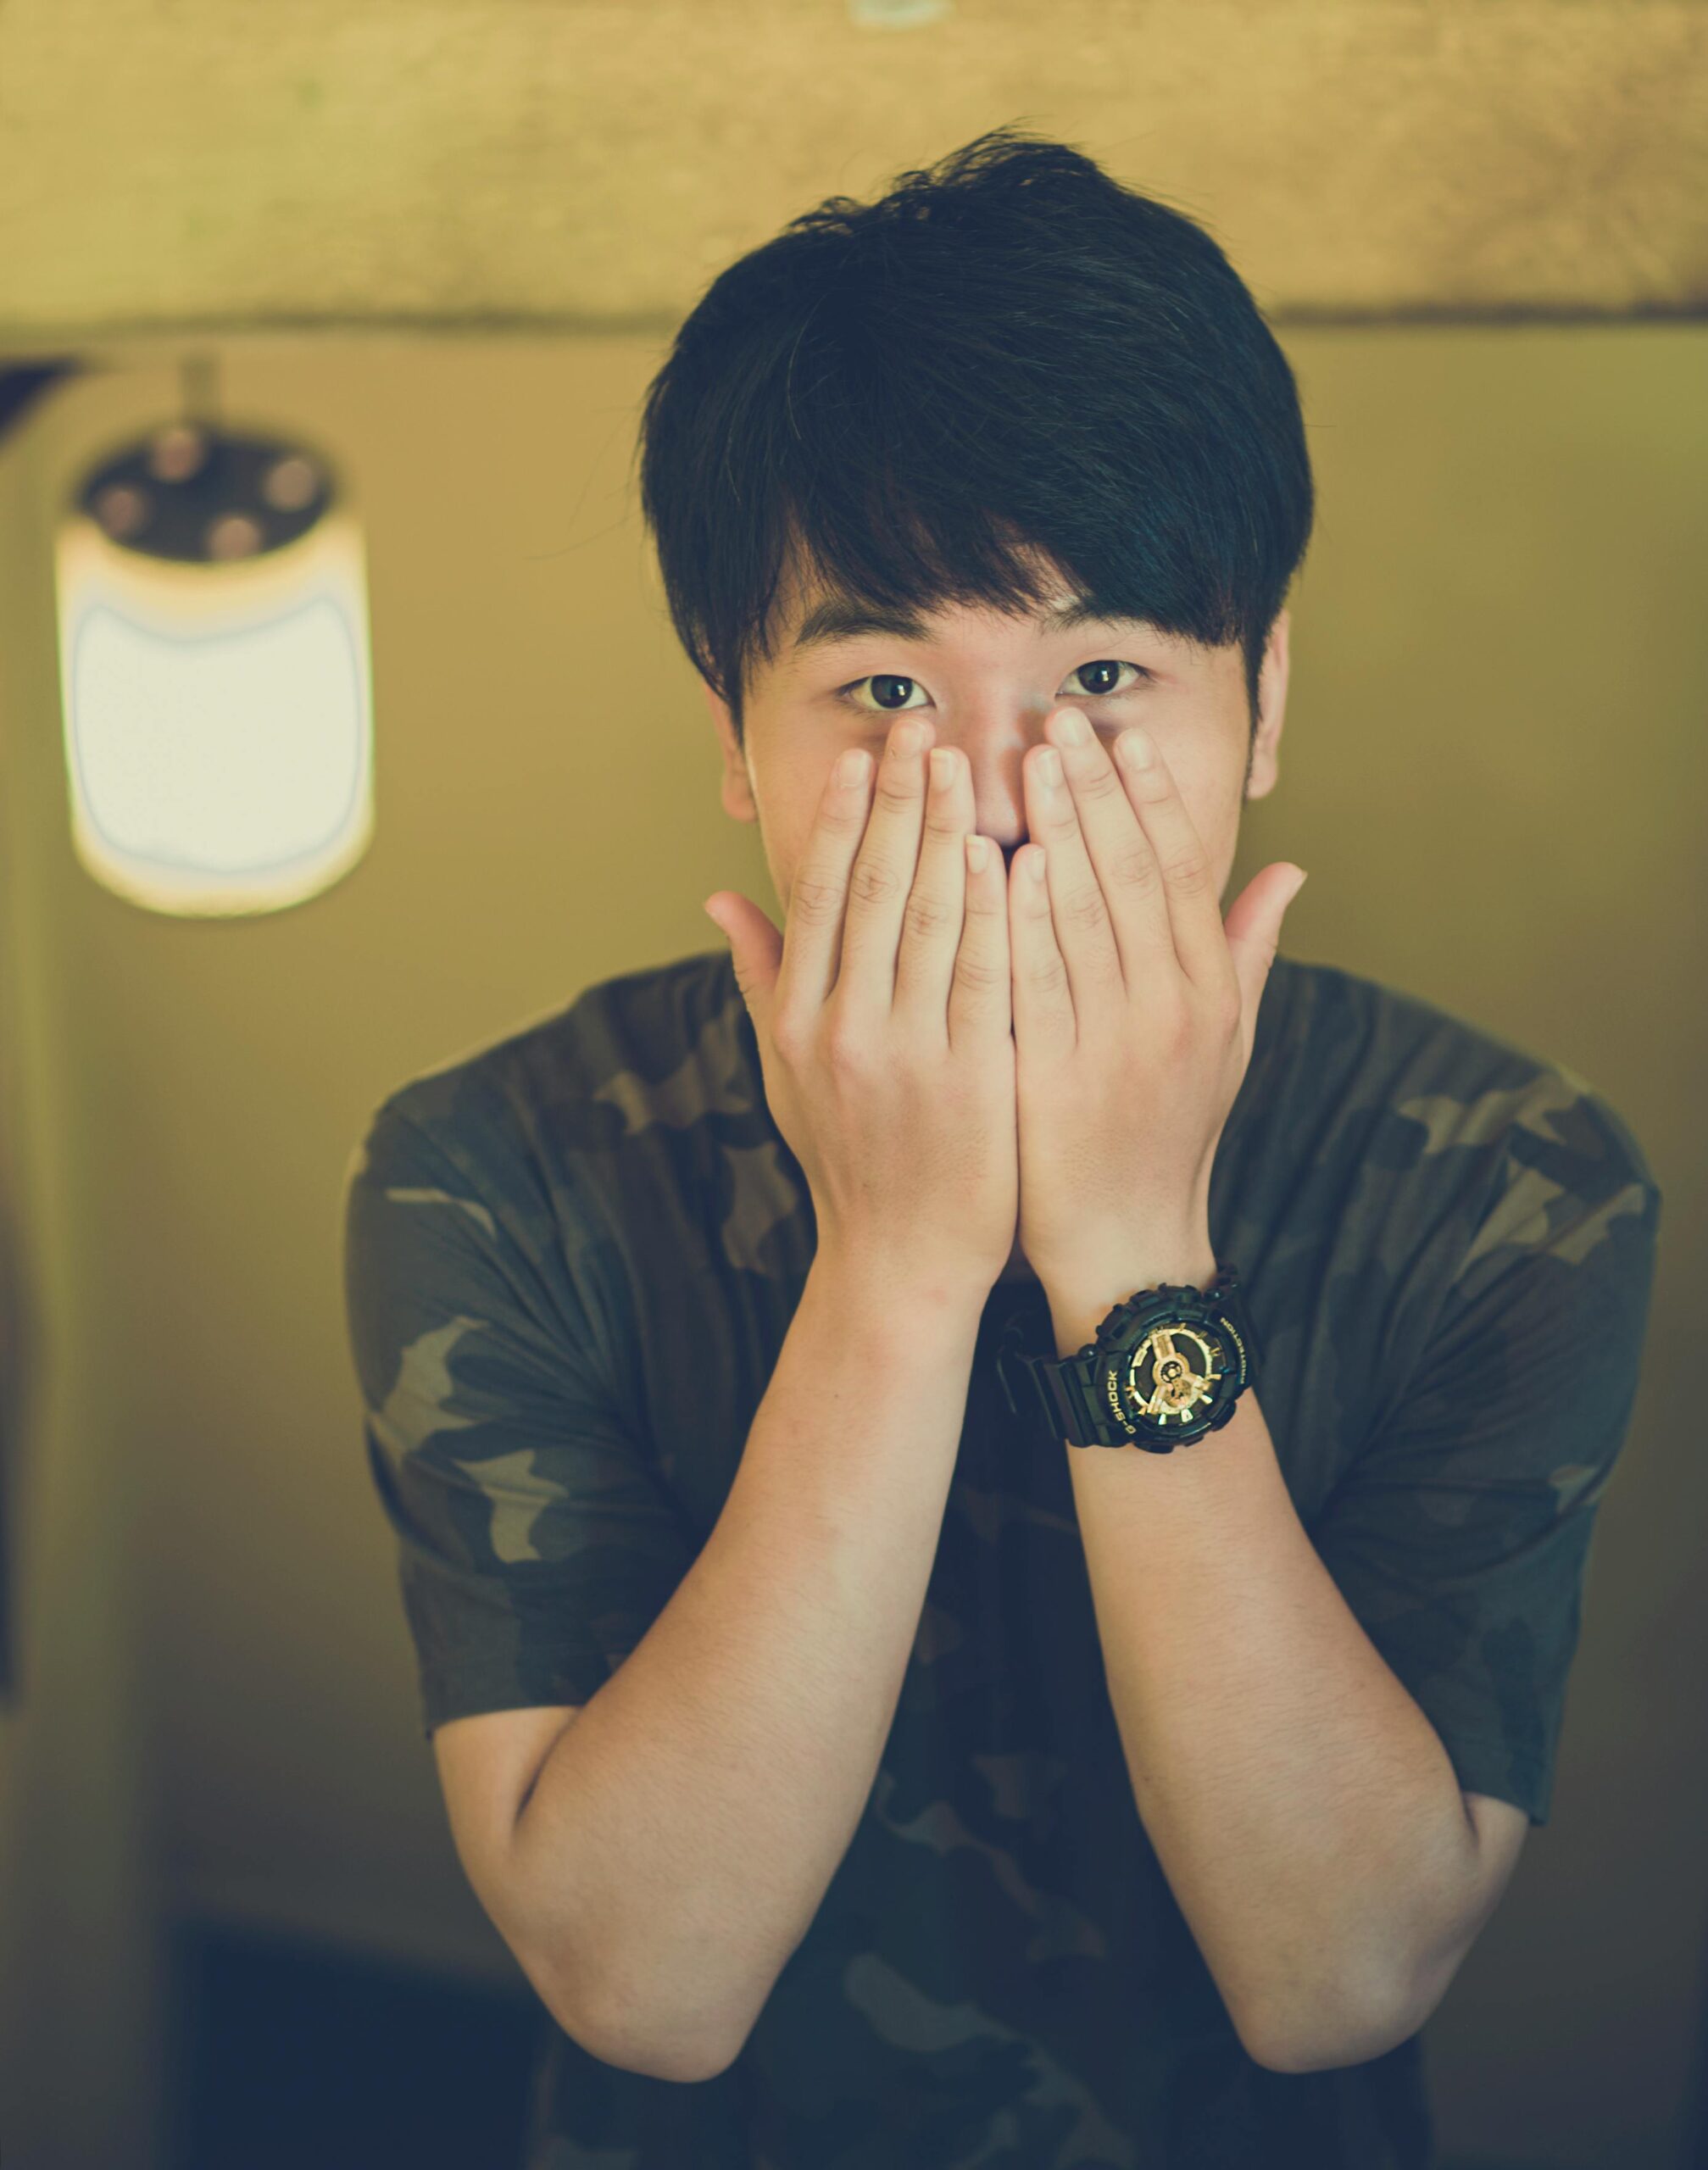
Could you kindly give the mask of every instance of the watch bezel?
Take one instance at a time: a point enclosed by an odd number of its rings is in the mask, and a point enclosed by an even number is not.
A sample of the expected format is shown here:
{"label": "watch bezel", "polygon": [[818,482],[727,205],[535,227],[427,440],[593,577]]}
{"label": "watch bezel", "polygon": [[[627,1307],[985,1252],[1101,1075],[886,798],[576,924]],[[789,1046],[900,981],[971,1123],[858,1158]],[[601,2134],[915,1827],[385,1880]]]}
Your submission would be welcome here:
{"label": "watch bezel", "polygon": [[[1088,1360],[1094,1422],[1120,1430],[1130,1442],[1163,1452],[1190,1444],[1227,1424],[1251,1375],[1252,1358],[1238,1322],[1231,1315],[1233,1281],[1224,1269],[1207,1290],[1189,1285],[1161,1283],[1121,1306],[1101,1324],[1094,1338],[1079,1354]],[[1154,1333],[1173,1324],[1213,1342],[1224,1369],[1215,1374],[1211,1393],[1179,1421],[1143,1414],[1137,1406],[1131,1380],[1134,1366]]]}

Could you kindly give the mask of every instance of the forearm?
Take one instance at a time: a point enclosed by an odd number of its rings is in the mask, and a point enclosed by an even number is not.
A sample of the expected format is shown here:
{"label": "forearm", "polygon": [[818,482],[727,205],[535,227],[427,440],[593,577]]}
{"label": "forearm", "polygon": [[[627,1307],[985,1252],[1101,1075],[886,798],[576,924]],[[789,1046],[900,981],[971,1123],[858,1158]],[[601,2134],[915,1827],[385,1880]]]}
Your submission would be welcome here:
{"label": "forearm", "polygon": [[1365,2061],[1405,2037],[1411,1984],[1449,1932],[1474,1867],[1477,1844],[1452,1766],[1434,1730],[1352,1616],[1297,1517],[1255,1393],[1247,1392],[1225,1428],[1169,1455],[1073,1451],[1073,1483],[1110,1689],[1141,1821],[1247,2046],[1263,2062],[1291,2070]]}
{"label": "forearm", "polygon": [[551,1934],[565,1946],[565,1977],[585,1984],[602,2056],[673,2078],[707,2075],[732,2056],[811,1920],[858,1825],[897,1705],[936,1550],[962,1426],[981,1303],[907,1298],[854,1264],[821,1253],[814,1263],[720,1517],[702,1551],[642,1642],[554,1746],[516,1828],[517,1875],[552,1893]]}

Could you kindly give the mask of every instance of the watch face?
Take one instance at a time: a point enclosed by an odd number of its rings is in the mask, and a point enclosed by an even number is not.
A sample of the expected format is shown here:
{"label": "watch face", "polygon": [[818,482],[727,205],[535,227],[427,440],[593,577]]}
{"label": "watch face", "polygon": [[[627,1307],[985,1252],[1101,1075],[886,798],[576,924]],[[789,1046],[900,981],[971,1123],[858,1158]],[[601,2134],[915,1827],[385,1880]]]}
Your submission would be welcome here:
{"label": "watch face", "polygon": [[1155,1325],[1112,1370],[1110,1386],[1118,1378],[1126,1415],[1163,1431],[1199,1431],[1216,1415],[1238,1383],[1238,1372],[1222,1339],[1212,1327],[1175,1319]]}

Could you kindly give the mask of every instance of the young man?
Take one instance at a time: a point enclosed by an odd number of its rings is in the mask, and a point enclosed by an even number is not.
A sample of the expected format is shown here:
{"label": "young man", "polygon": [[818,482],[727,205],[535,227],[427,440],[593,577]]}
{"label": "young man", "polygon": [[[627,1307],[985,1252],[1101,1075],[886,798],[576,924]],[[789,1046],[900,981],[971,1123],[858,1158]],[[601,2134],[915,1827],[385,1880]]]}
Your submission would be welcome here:
{"label": "young man", "polygon": [[392,1524],[451,1828],[472,1885],[556,2020],[537,2095],[529,2170],[1416,2169],[1431,2153],[1417,2033],[1499,1899],[1528,1824],[1544,1822],[1594,1511],[1625,1435],[1646,1321],[1660,1193],[1621,1117],[1573,1074],[1382,983],[1274,954],[1298,867],[1266,866],[1222,916],[1242,803],[1274,787],[1288,673],[1287,591],[1309,540],[1312,487],[1294,377],[1243,285],[1205,234],[1064,147],[998,130],[868,208],[836,198],[720,275],[686,322],[645,403],[643,498],[676,629],[703,678],[723,749],[725,811],[759,825],[786,927],[730,891],[708,900],[732,948],[596,984],[558,1016],[392,1093],[376,1115],[348,1193],[346,1288],[373,1475]]}

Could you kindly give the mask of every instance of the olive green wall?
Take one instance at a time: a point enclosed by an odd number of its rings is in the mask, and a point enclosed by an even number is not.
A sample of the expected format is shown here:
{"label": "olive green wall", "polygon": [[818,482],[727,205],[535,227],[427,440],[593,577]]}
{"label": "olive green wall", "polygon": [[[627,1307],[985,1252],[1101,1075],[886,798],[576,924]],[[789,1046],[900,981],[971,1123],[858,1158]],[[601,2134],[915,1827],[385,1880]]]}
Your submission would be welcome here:
{"label": "olive green wall", "polygon": [[[627,476],[638,399],[669,333],[604,339],[230,342],[220,352],[228,416],[298,427],[343,458],[367,518],[377,732],[377,837],[353,874],[305,906],[234,924],[172,921],[104,893],[70,856],[45,554],[52,507],[91,446],[174,411],[178,352],[135,346],[48,398],[0,455],[0,755],[7,805],[5,1129],[47,1343],[23,1506],[25,1704],[0,1724],[0,1865],[37,1896],[11,1923],[5,1989],[39,2015],[0,2050],[16,2087],[75,2086],[95,2028],[121,2100],[147,2103],[150,1906],[279,1925],[475,1973],[516,1975],[455,1867],[417,1707],[390,1543],[365,1468],[338,1284],[342,1183],[369,1111],[399,1081],[559,1008],[588,982],[718,945],[700,899],[734,886],[775,907],[755,833],[721,815],[715,734],[653,580]],[[1292,331],[1321,489],[1321,526],[1294,600],[1294,676],[1279,790],[1249,810],[1228,895],[1273,856],[1310,870],[1285,946],[1412,990],[1583,1073],[1632,1122],[1665,1191],[1661,1268],[1648,1367],[1626,1460],[1602,1510],[1554,1808],[1427,2035],[1445,2146],[1572,2167],[1673,2170],[1703,1952],[1705,1589],[1697,1563],[1708,1493],[1689,1374],[1703,1271],[1703,791],[1708,681],[1708,327]]]}
{"label": "olive green wall", "polygon": [[[6,1522],[14,1692],[0,1708],[0,2160],[41,2170],[148,2170],[162,2067],[157,1790],[147,1783],[153,1655],[142,1631],[148,1557],[142,1528],[147,1488],[134,1484],[142,1411],[157,1377],[186,1362],[190,1351],[165,1344],[138,1370],[123,1331],[135,1282],[177,1258],[181,1231],[164,1223],[147,1237],[131,1221],[128,1164],[149,1149],[128,1087],[136,1051],[100,988],[119,954],[67,860],[63,771],[58,765],[53,583],[38,526],[40,447],[27,426],[0,447],[0,1203],[28,1316],[0,1340],[23,1364],[23,1437],[8,1439]],[[138,1268],[138,1243],[154,1260]]]}

